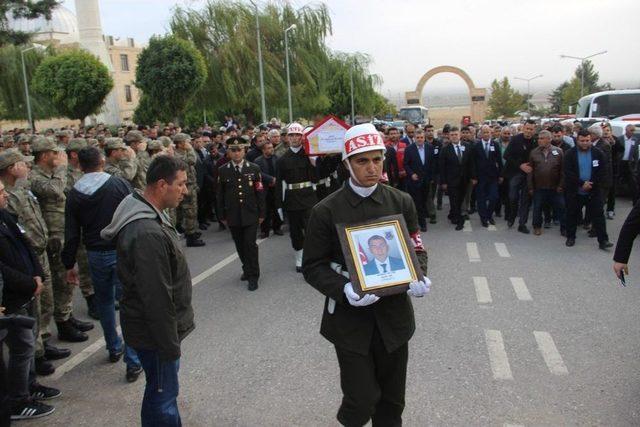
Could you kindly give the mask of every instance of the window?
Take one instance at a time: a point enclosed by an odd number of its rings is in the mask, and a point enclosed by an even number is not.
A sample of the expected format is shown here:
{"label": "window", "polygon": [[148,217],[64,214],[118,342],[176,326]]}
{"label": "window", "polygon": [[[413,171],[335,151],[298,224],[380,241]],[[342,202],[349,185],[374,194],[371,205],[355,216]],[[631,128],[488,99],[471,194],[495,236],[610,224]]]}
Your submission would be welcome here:
{"label": "window", "polygon": [[121,54],[120,56],[121,66],[121,70],[124,71],[129,71],[128,56],[127,54]]}
{"label": "window", "polygon": [[127,103],[131,103],[132,101],[132,97],[131,86],[129,85],[125,85],[125,99]]}

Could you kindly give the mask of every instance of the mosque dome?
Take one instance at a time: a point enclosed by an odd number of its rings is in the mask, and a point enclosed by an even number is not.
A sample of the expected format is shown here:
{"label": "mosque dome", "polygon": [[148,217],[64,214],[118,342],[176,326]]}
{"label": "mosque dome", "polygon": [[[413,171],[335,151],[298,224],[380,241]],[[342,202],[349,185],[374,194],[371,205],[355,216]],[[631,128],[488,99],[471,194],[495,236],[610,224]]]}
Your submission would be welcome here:
{"label": "mosque dome", "polygon": [[47,20],[43,17],[39,17],[31,20],[22,18],[16,19],[8,15],[8,23],[11,30],[33,33],[33,41],[50,41],[55,40],[62,44],[70,44],[79,42],[79,34],[76,16],[68,9],[62,6],[58,6],[52,12],[51,20]]}

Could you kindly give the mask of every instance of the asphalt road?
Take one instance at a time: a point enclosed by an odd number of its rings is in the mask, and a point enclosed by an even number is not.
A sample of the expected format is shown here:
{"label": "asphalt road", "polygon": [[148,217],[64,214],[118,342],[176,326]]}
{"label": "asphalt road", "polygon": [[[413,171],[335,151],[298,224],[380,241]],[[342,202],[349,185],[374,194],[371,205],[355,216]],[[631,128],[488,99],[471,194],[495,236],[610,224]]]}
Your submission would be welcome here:
{"label": "asphalt road", "polygon": [[[557,227],[538,237],[522,235],[499,219],[495,230],[483,229],[475,215],[464,231],[457,232],[444,221],[445,213],[441,210],[439,221],[422,236],[429,250],[429,276],[434,284],[430,295],[414,302],[418,327],[410,345],[405,426],[601,425],[606,426],[640,425],[640,339],[638,247],[632,257],[632,269],[627,288],[621,288],[611,272],[612,253],[598,250],[596,241],[580,228],[575,248],[566,248]],[[245,282],[239,282],[240,268],[229,234],[212,229],[204,234],[207,247],[187,249],[194,283],[193,302],[196,315],[196,330],[182,344],[180,409],[185,426],[333,426],[341,396],[336,358],[332,346],[318,334],[323,299],[293,268],[293,252],[287,235],[271,237],[260,243],[261,278],[259,291],[247,292]],[[129,385],[124,378],[124,364],[108,364],[106,350],[100,346],[101,331],[97,323],[89,342],[71,346],[75,357],[61,362],[55,377],[41,378],[42,383],[61,388],[63,397],[54,402],[57,410],[51,417],[21,424],[56,426],[137,426],[144,379]],[[616,220],[606,222],[613,242],[630,207],[630,202],[620,200]],[[84,317],[84,304],[77,295],[78,317]]]}

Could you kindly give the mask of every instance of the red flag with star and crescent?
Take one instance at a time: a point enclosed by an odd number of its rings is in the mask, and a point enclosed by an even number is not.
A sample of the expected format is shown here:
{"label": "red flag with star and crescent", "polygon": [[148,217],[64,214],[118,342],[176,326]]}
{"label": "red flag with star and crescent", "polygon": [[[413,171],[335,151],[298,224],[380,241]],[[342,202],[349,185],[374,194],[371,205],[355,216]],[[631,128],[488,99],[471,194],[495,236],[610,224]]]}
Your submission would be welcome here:
{"label": "red flag with star and crescent", "polygon": [[361,263],[363,264],[361,265],[366,265],[368,261],[367,257],[364,250],[361,245],[359,241],[358,244],[358,251]]}

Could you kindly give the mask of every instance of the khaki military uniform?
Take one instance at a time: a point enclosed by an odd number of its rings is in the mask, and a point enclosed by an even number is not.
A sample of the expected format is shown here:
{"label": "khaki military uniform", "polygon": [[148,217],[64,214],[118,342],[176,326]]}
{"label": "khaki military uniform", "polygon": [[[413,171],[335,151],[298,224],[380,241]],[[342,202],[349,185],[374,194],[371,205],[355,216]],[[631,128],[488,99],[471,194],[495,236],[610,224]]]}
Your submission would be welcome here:
{"label": "khaki military uniform", "polygon": [[191,235],[197,232],[197,194],[198,190],[196,178],[195,164],[197,160],[195,151],[191,147],[184,150],[176,149],[174,154],[188,165],[187,172],[187,181],[188,193],[183,199],[177,209],[177,215],[178,221],[181,221],[186,235]]}
{"label": "khaki military uniform", "polygon": [[107,158],[104,170],[108,174],[120,177],[132,183],[136,175],[137,169],[137,163],[132,159],[125,158],[117,162],[111,162]]}
{"label": "khaki military uniform", "polygon": [[[77,257],[78,271],[80,283],[79,286],[83,296],[86,298],[94,294],[93,286],[90,273],[87,253],[83,244],[78,247]],[[69,193],[75,184],[84,174],[80,169],[77,169],[71,165],[67,165],[67,185],[65,190],[65,194]]]}
{"label": "khaki military uniform", "polygon": [[136,174],[131,182],[132,186],[136,189],[144,190],[146,183],[146,174],[149,166],[151,162],[151,158],[147,151],[141,151],[136,154]]}
{"label": "khaki military uniform", "polygon": [[[69,319],[72,309],[72,303],[73,285],[66,283],[66,270],[61,261],[61,252],[64,241],[65,204],[66,200],[65,190],[67,180],[66,167],[58,167],[51,174],[36,164],[30,172],[30,184],[32,193],[38,198],[43,216],[49,231],[49,236],[46,249],[51,272],[54,305],[53,314],[55,322],[64,322]],[[47,311],[50,307],[43,307],[43,311]]]}
{"label": "khaki military uniform", "polygon": [[6,185],[5,189],[9,195],[7,210],[17,218],[18,225],[37,256],[45,275],[42,279],[44,285],[41,294],[37,296],[35,313],[37,322],[36,343],[36,358],[44,356],[44,349],[42,339],[43,334],[49,333],[49,327],[53,313],[53,295],[50,268],[46,251],[48,239],[48,230],[37,199],[33,193],[23,183],[13,186]]}

